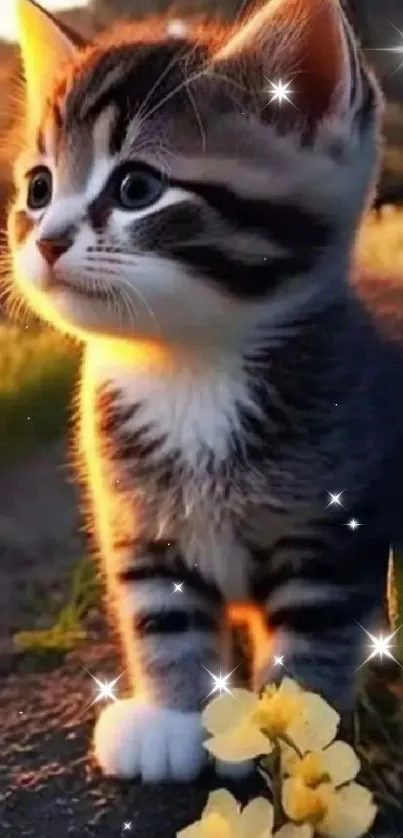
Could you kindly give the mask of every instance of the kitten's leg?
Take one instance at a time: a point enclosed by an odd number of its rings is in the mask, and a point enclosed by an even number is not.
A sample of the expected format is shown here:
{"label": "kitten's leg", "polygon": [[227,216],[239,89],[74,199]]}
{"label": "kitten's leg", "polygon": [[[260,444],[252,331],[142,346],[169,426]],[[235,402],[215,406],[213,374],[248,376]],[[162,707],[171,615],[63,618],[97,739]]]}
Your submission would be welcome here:
{"label": "kitten's leg", "polygon": [[222,611],[220,594],[214,586],[205,581],[195,570],[189,571],[171,546],[155,542],[122,568],[122,556],[115,560],[116,572],[112,591],[125,650],[134,694],[133,698],[112,703],[101,714],[95,730],[95,755],[105,774],[123,777],[141,776],[145,782],[174,781],[190,781],[199,774],[207,755],[202,743],[203,737],[200,714],[201,707],[212,688],[211,673],[217,673],[222,666],[221,619]]}
{"label": "kitten's leg", "polygon": [[[369,536],[354,538],[358,533],[348,531],[346,536],[340,529],[333,532],[338,546],[332,548],[328,538],[305,527],[297,533],[290,533],[278,542],[276,554],[268,560],[259,582],[259,588],[269,625],[274,631],[274,644],[270,652],[270,657],[255,677],[256,688],[269,681],[277,681],[286,674],[294,678],[302,685],[321,694],[340,711],[348,711],[354,706],[357,671],[370,653],[370,640],[364,631],[377,632],[386,582],[389,546],[383,541]],[[274,656],[283,656],[283,666],[274,664]]]}

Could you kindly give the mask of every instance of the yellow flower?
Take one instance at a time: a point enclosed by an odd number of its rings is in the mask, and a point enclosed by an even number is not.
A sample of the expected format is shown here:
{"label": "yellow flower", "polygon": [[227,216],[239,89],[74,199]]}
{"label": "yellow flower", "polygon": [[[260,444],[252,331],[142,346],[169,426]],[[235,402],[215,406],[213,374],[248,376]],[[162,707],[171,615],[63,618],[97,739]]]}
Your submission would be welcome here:
{"label": "yellow flower", "polygon": [[284,748],[282,754],[282,773],[302,780],[304,784],[313,788],[325,782],[330,782],[336,787],[346,784],[356,777],[360,769],[360,762],[354,750],[345,742],[337,740],[323,750],[307,753],[302,759],[289,747]]}
{"label": "yellow flower", "polygon": [[313,788],[305,783],[300,776],[285,779],[282,791],[282,803],[285,814],[293,821],[299,824],[304,823],[310,824],[312,836],[314,831],[329,838],[359,838],[368,831],[374,821],[377,809],[373,801],[372,793],[364,787],[354,782],[339,788],[329,782],[323,783]]}
{"label": "yellow flower", "polygon": [[224,761],[233,762],[248,760],[269,753],[273,750],[273,745],[265,735],[260,730],[254,716],[259,700],[258,696],[246,690],[235,688],[229,694],[225,693],[212,700],[205,709],[202,715],[204,727],[213,736],[204,743],[208,751],[216,757]]}
{"label": "yellow flower", "polygon": [[249,803],[242,811],[240,805],[230,793],[224,790],[219,790],[210,794],[205,808],[203,812],[201,820],[191,825],[177,834],[177,838],[272,838],[273,822],[274,817],[272,805],[263,798],[257,798]]}
{"label": "yellow flower", "polygon": [[205,742],[205,747],[215,756],[225,761],[241,761],[271,753],[275,743],[283,737],[292,741],[302,754],[325,747],[334,739],[339,722],[339,715],[319,695],[304,691],[292,680],[285,677],[279,687],[270,686],[265,689],[261,698],[244,689],[235,689],[229,694],[221,695],[209,703],[203,714],[203,722],[206,729],[213,736]]}
{"label": "yellow flower", "polygon": [[[233,796],[227,790],[219,790],[210,794],[200,821],[194,823],[177,834],[177,838],[273,838],[273,829],[274,813],[272,805],[265,798],[257,798],[242,809]],[[299,826],[288,822],[275,833],[274,838],[311,838],[311,831],[308,825]]]}
{"label": "yellow flower", "polygon": [[267,687],[260,700],[257,712],[256,719],[261,730],[274,740],[284,737],[292,742],[302,754],[324,748],[334,739],[340,720],[338,713],[318,694],[304,691],[292,680],[288,678],[284,678],[279,688]]}

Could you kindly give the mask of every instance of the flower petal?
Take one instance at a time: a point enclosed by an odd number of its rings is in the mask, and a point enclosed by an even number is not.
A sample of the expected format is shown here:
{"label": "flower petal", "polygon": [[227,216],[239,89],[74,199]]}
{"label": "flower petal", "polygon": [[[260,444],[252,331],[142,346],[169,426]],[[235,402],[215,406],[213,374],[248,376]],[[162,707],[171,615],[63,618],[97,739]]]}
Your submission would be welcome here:
{"label": "flower petal", "polygon": [[293,774],[295,769],[299,765],[300,760],[295,751],[292,747],[288,745],[284,742],[280,741],[280,768],[282,776],[288,776]]}
{"label": "flower petal", "polygon": [[284,677],[281,683],[278,691],[282,694],[293,695],[300,695],[303,691],[302,689],[296,681],[290,678]]}
{"label": "flower petal", "polygon": [[214,756],[222,761],[235,762],[251,759],[262,755],[271,753],[273,746],[271,742],[253,724],[243,724],[225,733],[213,737],[204,742],[204,747]]}
{"label": "flower petal", "polygon": [[274,810],[272,805],[269,801],[262,797],[258,797],[251,801],[243,810],[240,816],[238,827],[240,838],[251,838],[252,835],[256,838],[271,838],[272,834],[274,819]]}
{"label": "flower petal", "polygon": [[361,764],[353,748],[341,740],[337,740],[321,752],[321,761],[325,769],[336,787],[349,782],[355,778],[360,770]]}
{"label": "flower petal", "polygon": [[339,714],[320,696],[314,693],[307,693],[303,695],[303,702],[301,706],[301,710],[294,722],[289,726],[288,733],[289,738],[293,741],[302,753],[319,750],[326,747],[335,738],[340,720]]}
{"label": "flower petal", "polygon": [[278,829],[274,835],[274,838],[312,838],[314,831],[312,824],[305,824],[299,825],[289,822]]}
{"label": "flower petal", "polygon": [[224,693],[211,700],[202,713],[202,721],[205,728],[210,734],[221,734],[226,732],[231,728],[239,724],[243,718],[251,712],[256,706],[258,700],[256,695],[246,690],[239,688],[233,688],[230,693]]}
{"label": "flower petal", "polygon": [[203,832],[202,828],[201,821],[199,821],[194,823],[177,833],[176,834],[176,838],[203,838]]}
{"label": "flower petal", "polygon": [[321,824],[317,828],[320,834],[334,838],[359,838],[367,832],[373,823],[377,813],[377,808],[374,803],[372,793],[366,788],[356,783],[351,783],[337,791],[333,804],[329,806],[328,811]]}
{"label": "flower petal", "polygon": [[240,805],[230,792],[224,789],[220,789],[210,793],[203,813],[202,818],[206,817],[213,812],[220,814],[229,824],[235,830],[240,811]]}
{"label": "flower petal", "polygon": [[296,822],[302,822],[314,818],[322,818],[328,807],[330,801],[337,795],[331,784],[327,783],[322,784],[314,789],[309,787],[299,778],[288,778],[283,782],[282,791],[282,804],[285,814],[292,820]]}

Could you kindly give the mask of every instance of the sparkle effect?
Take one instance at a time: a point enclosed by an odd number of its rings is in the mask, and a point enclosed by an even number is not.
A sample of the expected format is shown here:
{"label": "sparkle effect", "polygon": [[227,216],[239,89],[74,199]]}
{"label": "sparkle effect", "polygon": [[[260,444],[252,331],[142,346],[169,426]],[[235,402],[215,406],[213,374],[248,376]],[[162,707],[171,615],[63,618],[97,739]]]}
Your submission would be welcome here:
{"label": "sparkle effect", "polygon": [[378,636],[372,634],[362,626],[361,626],[371,641],[372,650],[368,657],[364,661],[359,668],[360,668],[373,658],[377,657],[382,661],[384,657],[386,657],[392,660],[399,665],[399,663],[391,652],[392,643],[393,639],[402,626],[400,626],[392,633],[388,635],[379,634]]}
{"label": "sparkle effect", "polygon": [[[401,44],[389,47],[377,48],[371,48],[370,51],[374,51],[395,53],[399,55],[403,56],[403,32],[395,24],[391,23],[391,25],[395,30],[399,36],[402,40]],[[393,73],[388,77],[392,77],[396,73],[403,68],[403,60]]]}
{"label": "sparkle effect", "polygon": [[343,505],[340,499],[344,492],[344,489],[342,492],[336,493],[328,491],[328,494],[330,498],[330,500],[326,508],[333,505],[343,506]]}
{"label": "sparkle effect", "polygon": [[354,518],[352,518],[347,522],[346,526],[348,526],[353,532],[361,526],[360,522],[356,519]]}
{"label": "sparkle effect", "polygon": [[115,686],[122,676],[123,676],[124,672],[123,672],[115,679],[111,681],[105,681],[103,682],[99,679],[86,670],[85,670],[90,676],[96,684],[98,688],[98,692],[93,702],[88,706],[90,707],[94,704],[102,700],[108,700],[117,701],[117,698],[115,694]]}
{"label": "sparkle effect", "polygon": [[274,656],[273,660],[274,662],[274,666],[282,666],[284,665],[283,660],[284,662],[284,656]]}
{"label": "sparkle effect", "polygon": [[224,675],[222,674],[221,669],[219,675],[215,675],[209,670],[205,667],[204,668],[208,673],[211,677],[213,682],[213,687],[207,697],[211,696],[217,692],[221,695],[223,692],[232,695],[229,685],[229,680],[235,669],[228,673]]}
{"label": "sparkle effect", "polygon": [[126,831],[131,831],[132,829],[132,822],[124,822],[123,825],[123,832]]}
{"label": "sparkle effect", "polygon": [[179,582],[181,583],[173,583],[173,592],[175,593],[179,593],[177,592],[183,593],[183,588],[184,582]]}
{"label": "sparkle effect", "polygon": [[281,105],[283,101],[293,104],[290,98],[290,94],[294,92],[290,88],[291,82],[284,83],[280,80],[276,82],[273,82],[266,78],[270,86],[266,90],[267,94],[271,94],[271,98],[268,103],[277,102]]}

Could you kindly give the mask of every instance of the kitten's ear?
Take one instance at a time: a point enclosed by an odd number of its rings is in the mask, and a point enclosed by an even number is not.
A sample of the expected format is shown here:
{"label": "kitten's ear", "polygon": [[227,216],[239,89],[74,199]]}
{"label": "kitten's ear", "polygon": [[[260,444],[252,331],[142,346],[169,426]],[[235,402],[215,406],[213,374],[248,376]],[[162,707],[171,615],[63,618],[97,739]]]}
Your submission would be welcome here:
{"label": "kitten's ear", "polygon": [[268,83],[289,83],[293,91],[292,102],[301,111],[301,116],[317,122],[331,110],[341,110],[349,105],[351,92],[351,79],[350,52],[341,11],[338,0],[269,0],[265,5],[252,15],[215,57],[219,60],[236,60],[237,56],[242,63],[253,64],[255,70],[262,74],[262,94]]}
{"label": "kitten's ear", "polygon": [[73,58],[77,49],[84,46],[84,42],[67,27],[61,24],[51,15],[32,0],[17,0],[17,16],[19,36],[19,41],[26,85],[29,114],[38,114],[42,107],[51,81],[55,76],[62,65]]}

